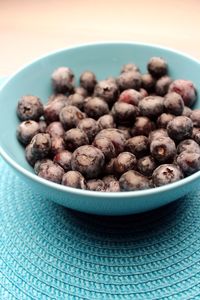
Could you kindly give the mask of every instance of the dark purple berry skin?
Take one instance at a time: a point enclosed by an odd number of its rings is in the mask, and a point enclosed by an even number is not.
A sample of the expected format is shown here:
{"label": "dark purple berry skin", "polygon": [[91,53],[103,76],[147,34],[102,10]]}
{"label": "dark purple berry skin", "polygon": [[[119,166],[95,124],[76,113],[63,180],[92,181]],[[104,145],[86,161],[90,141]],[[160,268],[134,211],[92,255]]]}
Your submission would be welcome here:
{"label": "dark purple berry skin", "polygon": [[149,72],[153,77],[160,78],[162,76],[166,75],[168,71],[168,67],[166,62],[163,58],[159,57],[152,57],[149,61],[147,65],[147,68]]}
{"label": "dark purple berry skin", "polygon": [[41,133],[45,133],[46,131],[47,125],[46,121],[42,120],[41,119],[38,123],[39,127],[39,132]]}
{"label": "dark purple berry skin", "polygon": [[156,140],[160,138],[167,137],[169,137],[166,129],[162,128],[154,130],[148,134],[150,135],[148,136],[150,144],[153,140]]}
{"label": "dark purple berry skin", "polygon": [[123,65],[123,66],[121,70],[121,73],[132,72],[130,71],[136,72],[140,72],[139,68],[136,64],[132,63],[130,63]]}
{"label": "dark purple berry skin", "polygon": [[178,144],[177,149],[177,153],[179,154],[184,151],[191,152],[191,153],[195,152],[196,153],[200,153],[200,147],[198,143],[197,143],[192,139],[188,139],[184,140]]}
{"label": "dark purple berry skin", "polygon": [[200,146],[200,128],[198,128],[194,127],[193,130],[192,137]]}
{"label": "dark purple berry skin", "polygon": [[175,118],[175,116],[169,113],[162,113],[157,119],[157,126],[158,128],[162,128],[166,129],[169,122]]}
{"label": "dark purple berry skin", "polygon": [[134,136],[139,135],[143,135],[148,136],[151,131],[155,129],[155,124],[147,117],[139,116],[141,117],[136,117],[136,119],[134,125],[131,130],[131,135]]}
{"label": "dark purple berry skin", "polygon": [[172,164],[164,164],[162,165],[161,165],[154,170],[152,177],[153,185],[156,187],[162,186],[167,184],[175,182],[182,179],[183,178],[183,174],[179,168],[176,165]]}
{"label": "dark purple berry skin", "polygon": [[32,139],[29,145],[30,145],[31,151],[34,157],[38,160],[45,158],[50,153],[51,147],[51,139],[49,134],[45,133],[37,133]]}
{"label": "dark purple berry skin", "polygon": [[137,162],[135,155],[129,152],[122,152],[115,158],[114,163],[114,171],[118,174],[120,175],[130,170],[132,170],[136,168]]}
{"label": "dark purple berry skin", "polygon": [[91,145],[87,145],[77,148],[73,153],[71,162],[72,170],[77,171],[78,171],[84,176],[88,179],[94,179],[98,177],[101,173],[105,163],[105,159],[104,155],[101,150]]}
{"label": "dark purple berry skin", "polygon": [[55,155],[53,161],[62,167],[64,170],[66,172],[70,170],[71,170],[71,162],[72,154],[71,152],[67,150],[64,150],[60,152]]}
{"label": "dark purple berry skin", "polygon": [[105,158],[107,161],[116,156],[115,148],[112,142],[109,138],[103,137],[98,137],[100,138],[95,138],[95,140],[93,142],[93,146],[94,146],[99,149],[101,150],[105,157]]}
{"label": "dark purple berry skin", "polygon": [[40,171],[41,170],[48,167],[48,165],[55,163],[51,160],[47,158],[41,160],[37,160],[34,166],[34,170],[37,175]]}
{"label": "dark purple berry skin", "polygon": [[154,78],[153,78],[151,74],[147,73],[145,74],[143,74],[142,77],[142,88],[143,88],[149,92],[149,93],[153,91],[155,86],[155,82],[156,82]]}
{"label": "dark purple berry skin", "polygon": [[102,178],[102,179],[105,185],[105,191],[108,192],[120,192],[120,189],[119,182],[115,176],[111,175],[108,175]]}
{"label": "dark purple berry skin", "polygon": [[171,138],[167,137],[163,137],[152,141],[150,145],[150,150],[151,154],[158,162],[163,163],[171,161],[175,157],[176,153],[176,146],[174,142]]}
{"label": "dark purple berry skin", "polygon": [[40,170],[38,174],[38,176],[50,181],[57,183],[61,183],[64,172],[63,168],[62,168],[58,165],[54,163],[52,164],[46,164],[46,167],[40,168]]}
{"label": "dark purple berry skin", "polygon": [[17,137],[20,142],[25,145],[26,145],[30,142],[34,135],[36,135],[40,130],[39,125],[36,121],[32,120],[26,120],[28,121],[24,121],[18,126],[17,131]]}
{"label": "dark purple berry skin", "polygon": [[84,98],[81,94],[75,93],[73,94],[68,97],[69,105],[75,106],[81,110],[83,109],[84,103]]}
{"label": "dark purple berry skin", "polygon": [[107,175],[111,175],[114,174],[114,162],[115,158],[112,158],[111,160],[106,163],[104,168],[103,173]]}
{"label": "dark purple berry skin", "polygon": [[78,123],[77,128],[78,128],[85,132],[88,138],[90,143],[91,143],[96,135],[100,130],[99,126],[96,120],[95,120],[91,118],[86,118],[82,120]]}
{"label": "dark purple berry skin", "polygon": [[65,173],[62,178],[62,185],[68,186],[74,188],[82,189],[86,189],[86,182],[83,176],[80,172],[76,171],[69,171]]}
{"label": "dark purple berry skin", "polygon": [[87,183],[87,188],[88,190],[97,191],[105,191],[105,186],[104,182],[100,179],[90,179],[92,180],[88,180]]}
{"label": "dark purple berry skin", "polygon": [[197,109],[193,110],[190,116],[191,120],[192,120],[194,127],[200,127],[200,109]]}
{"label": "dark purple berry skin", "polygon": [[66,103],[68,103],[67,97],[62,95],[57,95],[59,96],[53,97],[55,98],[51,101],[47,103],[48,104],[44,106],[44,117],[47,123],[52,123],[50,122],[58,121],[59,120],[59,116],[60,112],[61,111],[64,106],[65,108]]}
{"label": "dark purple berry skin", "polygon": [[195,102],[197,98],[197,93],[194,84],[190,81],[188,80],[178,79],[174,81],[173,81],[170,86],[169,88],[169,92],[175,92],[181,95],[186,106],[191,107]]}
{"label": "dark purple berry skin", "polygon": [[57,121],[53,121],[55,122],[50,123],[46,129],[46,133],[49,133],[51,137],[56,137],[54,136],[63,137],[65,132],[65,131],[61,122]]}
{"label": "dark purple berry skin", "polygon": [[191,112],[192,114],[192,110],[188,107],[186,106],[185,105],[182,113],[182,116],[185,116],[190,118]]}
{"label": "dark purple berry skin", "polygon": [[72,91],[74,87],[74,75],[71,69],[67,67],[59,67],[59,68],[55,70],[52,74],[52,84],[53,88],[56,93],[63,93],[63,94],[67,93],[72,92]]}
{"label": "dark purple berry skin", "polygon": [[172,114],[177,116],[182,114],[184,107],[184,103],[182,98],[179,94],[175,92],[170,92],[172,93],[167,93],[164,98],[164,106],[165,112]]}
{"label": "dark purple berry skin", "polygon": [[119,183],[121,191],[127,191],[142,190],[150,188],[150,183],[148,179],[148,178],[136,171],[132,170],[125,172],[121,177],[120,176]]}
{"label": "dark purple berry skin", "polygon": [[85,114],[78,109],[77,107],[73,106],[67,106],[63,108],[60,113],[59,116],[60,121],[65,129],[70,129],[77,126],[78,122],[84,118],[85,118]]}
{"label": "dark purple berry skin", "polygon": [[22,96],[18,103],[17,108],[17,114],[19,118],[21,121],[32,120],[38,121],[41,116],[42,116],[43,112],[43,105],[38,97],[30,95]]}
{"label": "dark purple berry skin", "polygon": [[124,151],[124,148],[126,140],[123,133],[119,130],[114,128],[107,128],[109,129],[104,129],[99,132],[96,136],[95,139],[97,139],[101,137],[105,137],[111,140],[115,148],[116,155]]}
{"label": "dark purple berry skin", "polygon": [[109,80],[102,80],[97,83],[94,90],[94,96],[102,98],[108,105],[110,105],[117,100],[118,96],[118,88],[115,82],[113,82]]}
{"label": "dark purple berry skin", "polygon": [[147,91],[143,88],[140,88],[139,91],[140,94],[142,99],[148,96],[149,95]]}
{"label": "dark purple berry skin", "polygon": [[122,126],[118,126],[118,128],[121,132],[121,134],[122,132],[126,140],[130,138],[131,138],[131,133],[130,135],[131,128],[129,127],[124,126],[120,125]]}
{"label": "dark purple berry skin", "polygon": [[80,86],[74,88],[74,93],[78,94],[84,97],[84,98],[88,97],[88,93],[86,89]]}
{"label": "dark purple berry skin", "polygon": [[25,149],[25,157],[29,164],[33,167],[38,159],[32,152],[32,145],[30,144],[28,144]]}
{"label": "dark purple berry skin", "polygon": [[132,89],[126,89],[128,90],[124,90],[120,95],[118,100],[119,102],[123,102],[137,106],[139,102],[142,98],[142,97],[139,91]]}
{"label": "dark purple berry skin", "polygon": [[82,73],[80,77],[80,86],[81,86],[87,90],[90,95],[92,93],[97,82],[96,77],[94,73],[90,71],[86,71]]}
{"label": "dark purple berry skin", "polygon": [[141,78],[141,74],[139,72],[133,71],[128,71],[130,72],[125,72],[121,73],[121,74],[117,79],[117,84],[120,90],[121,91],[129,89],[133,89],[138,90],[141,88],[142,79]]}
{"label": "dark purple berry skin", "polygon": [[88,117],[92,118],[97,119],[103,115],[109,113],[109,108],[107,103],[102,99],[98,97],[90,97],[84,105],[84,110]]}
{"label": "dark purple berry skin", "polygon": [[136,116],[136,111],[135,106],[132,105],[127,103],[121,102],[116,102],[113,106],[111,112],[112,115],[114,119],[117,124],[126,125],[130,125],[134,123]]}
{"label": "dark purple berry skin", "polygon": [[186,177],[200,170],[200,154],[198,153],[193,152],[193,153],[185,151],[183,151],[177,156],[176,161],[176,162]]}
{"label": "dark purple berry skin", "polygon": [[155,169],[156,169],[157,165],[156,161],[155,160],[152,156],[145,156],[141,158],[140,158],[137,163],[137,167],[140,173],[145,176],[150,177]]}
{"label": "dark purple berry skin", "polygon": [[110,128],[115,128],[116,126],[116,124],[115,124],[113,116],[109,114],[104,114],[106,115],[101,116],[98,120],[97,122],[99,126],[100,130]]}
{"label": "dark purple berry skin", "polygon": [[142,135],[137,135],[139,136],[135,136],[127,140],[125,146],[126,151],[133,153],[137,158],[139,158],[143,156],[148,154],[149,150],[149,142],[147,137]]}
{"label": "dark purple berry skin", "polygon": [[192,122],[190,118],[183,116],[180,116],[176,117],[171,121],[168,123],[167,130],[169,136],[173,139],[177,141],[180,141],[184,139],[191,138],[192,136],[193,123]]}
{"label": "dark purple berry skin", "polygon": [[154,118],[158,116],[163,113],[164,109],[164,100],[162,97],[158,96],[149,96],[144,98],[139,102],[138,106],[141,114],[142,115],[150,118]]}
{"label": "dark purple berry skin", "polygon": [[172,82],[172,80],[169,76],[165,75],[167,76],[164,76],[158,79],[155,85],[155,90],[156,94],[160,96],[165,96],[163,95],[167,94],[169,87]]}
{"label": "dark purple berry skin", "polygon": [[82,130],[78,128],[73,128],[65,132],[64,138],[67,151],[68,150],[73,152],[76,149],[81,146],[89,144],[89,140],[85,132]]}
{"label": "dark purple berry skin", "polygon": [[51,137],[51,150],[50,152],[52,156],[54,156],[58,153],[64,150],[65,150],[65,143],[63,137],[57,136],[53,136],[55,137]]}

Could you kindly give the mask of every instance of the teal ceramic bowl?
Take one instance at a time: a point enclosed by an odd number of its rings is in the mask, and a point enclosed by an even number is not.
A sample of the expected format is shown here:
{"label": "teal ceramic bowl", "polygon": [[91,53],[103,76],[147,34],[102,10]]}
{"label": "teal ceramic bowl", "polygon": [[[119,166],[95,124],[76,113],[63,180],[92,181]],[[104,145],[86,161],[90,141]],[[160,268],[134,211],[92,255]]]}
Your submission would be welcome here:
{"label": "teal ceramic bowl", "polygon": [[[84,212],[96,214],[109,215],[122,215],[147,211],[159,207],[175,200],[194,190],[198,189],[200,182],[200,171],[178,182],[157,188],[141,191],[114,193],[106,193],[87,191],[65,187],[45,180],[36,176],[24,157],[24,151],[22,147],[16,139],[16,128],[19,122],[16,116],[16,105],[19,99],[22,95],[29,94],[38,95],[45,103],[48,97],[51,93],[51,84],[50,77],[54,69],[63,65],[71,67],[78,79],[81,72],[87,69],[93,70],[96,73],[99,80],[103,79],[109,76],[117,76],[122,65],[129,62],[136,62],[144,73],[147,61],[151,56],[162,56],[169,62],[169,73],[174,79],[180,78],[192,80],[196,86],[200,96],[200,62],[188,56],[176,51],[153,45],[125,42],[108,42],[82,45],[57,51],[49,54],[31,63],[20,70],[5,82],[0,91],[0,126],[1,130],[0,137],[0,150],[3,157],[23,180],[33,189],[38,193],[42,194],[47,199],[52,200],[64,206]],[[200,100],[199,98],[195,107],[200,107]]]}

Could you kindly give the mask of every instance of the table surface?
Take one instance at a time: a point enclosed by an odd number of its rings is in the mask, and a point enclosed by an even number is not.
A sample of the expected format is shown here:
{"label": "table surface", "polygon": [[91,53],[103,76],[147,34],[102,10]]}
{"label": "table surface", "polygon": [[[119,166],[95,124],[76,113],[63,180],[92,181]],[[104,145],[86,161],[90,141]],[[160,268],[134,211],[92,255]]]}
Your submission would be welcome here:
{"label": "table surface", "polygon": [[0,34],[1,44],[0,69],[1,75],[9,75],[25,64],[41,55],[53,50],[75,44],[89,42],[107,40],[128,40],[160,44],[180,50],[200,59],[200,41],[199,36],[200,20],[199,16],[200,8],[200,0],[169,0],[165,1],[155,0],[148,1],[144,0],[137,1],[133,0],[125,0],[121,1],[111,0],[107,1],[103,0],[99,1],[87,0],[28,0],[0,0]]}

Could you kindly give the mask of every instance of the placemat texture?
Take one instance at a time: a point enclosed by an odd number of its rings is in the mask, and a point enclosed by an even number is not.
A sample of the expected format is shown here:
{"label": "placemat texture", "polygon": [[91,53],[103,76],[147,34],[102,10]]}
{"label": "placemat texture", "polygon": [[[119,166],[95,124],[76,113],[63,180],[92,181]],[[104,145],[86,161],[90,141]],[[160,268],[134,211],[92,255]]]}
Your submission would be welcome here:
{"label": "placemat texture", "polygon": [[79,213],[65,208],[43,198],[31,190],[21,179],[16,176],[7,164],[0,159],[0,181],[1,241],[0,246],[1,282],[0,299],[45,299],[68,299],[109,300],[166,299],[200,299],[200,191],[196,193],[157,210],[137,215],[118,217],[107,217],[95,216]]}

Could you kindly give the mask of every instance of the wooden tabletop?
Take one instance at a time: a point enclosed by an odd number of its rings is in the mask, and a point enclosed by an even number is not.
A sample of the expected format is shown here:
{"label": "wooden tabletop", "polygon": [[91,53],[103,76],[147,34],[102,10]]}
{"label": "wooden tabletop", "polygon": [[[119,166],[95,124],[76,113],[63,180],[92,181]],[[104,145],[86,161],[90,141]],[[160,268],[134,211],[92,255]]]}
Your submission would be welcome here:
{"label": "wooden tabletop", "polygon": [[125,40],[154,43],[163,45],[183,51],[199,59],[200,59],[200,40],[199,36],[200,24],[200,0],[168,0],[164,1],[160,0],[125,0],[121,1],[115,0],[100,0],[100,1],[88,0],[0,0],[0,75],[9,75],[25,64],[41,55],[45,54],[50,51],[80,43],[107,40]]}

